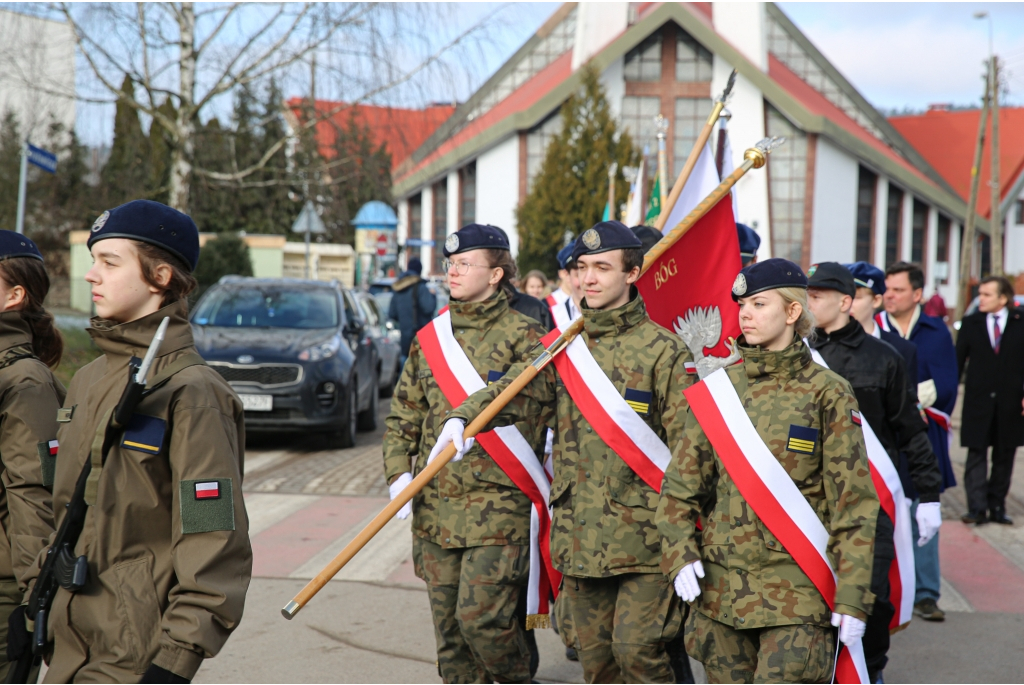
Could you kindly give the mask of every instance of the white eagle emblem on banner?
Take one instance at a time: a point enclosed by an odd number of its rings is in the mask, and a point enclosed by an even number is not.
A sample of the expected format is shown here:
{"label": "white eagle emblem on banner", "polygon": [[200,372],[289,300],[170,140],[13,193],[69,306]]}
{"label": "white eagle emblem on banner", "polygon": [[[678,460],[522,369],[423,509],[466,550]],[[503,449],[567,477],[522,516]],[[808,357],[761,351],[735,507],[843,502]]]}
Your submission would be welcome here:
{"label": "white eagle emblem on banner", "polygon": [[696,307],[688,310],[684,317],[677,317],[673,327],[675,331],[681,338],[693,355],[698,377],[703,379],[718,369],[729,366],[740,360],[741,356],[733,339],[726,343],[732,354],[724,358],[704,354],[704,348],[712,348],[718,345],[722,335],[722,324],[719,308],[714,306],[705,308]]}

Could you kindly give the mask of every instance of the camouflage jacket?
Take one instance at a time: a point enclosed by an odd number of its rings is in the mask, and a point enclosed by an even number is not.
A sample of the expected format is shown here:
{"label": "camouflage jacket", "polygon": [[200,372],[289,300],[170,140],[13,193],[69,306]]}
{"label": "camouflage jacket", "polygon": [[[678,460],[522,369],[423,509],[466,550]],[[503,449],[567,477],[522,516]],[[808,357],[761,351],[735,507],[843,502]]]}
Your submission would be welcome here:
{"label": "camouflage jacket", "polygon": [[[742,346],[743,364],[729,367],[728,373],[755,429],[795,482],[829,532],[829,552],[837,573],[836,610],[864,619],[875,599],[870,590],[875,526],[879,505],[870,476],[862,432],[850,414],[858,409],[855,396],[846,380],[813,362],[802,340],[785,349],[777,352]],[[664,555],[663,570],[672,578],[686,564],[701,558],[706,574],[695,607],[706,616],[739,629],[795,624],[829,625],[830,613],[822,596],[741,495],[692,413],[688,418],[681,448],[666,471],[657,517]],[[813,449],[803,449],[807,443],[789,443],[792,433],[813,442]],[[703,514],[703,530],[698,533],[694,526],[699,514]]]}
{"label": "camouflage jacket", "polygon": [[[554,477],[551,490],[553,512],[551,548],[554,566],[567,576],[606,577],[619,574],[660,572],[661,548],[655,521],[658,495],[597,435],[559,380],[552,364],[536,377],[496,418],[493,426],[542,415],[545,406],[557,407],[557,424],[553,446]],[[680,444],[687,411],[683,390],[692,382],[683,365],[692,358],[679,338],[648,318],[642,298],[636,293],[625,306],[605,312],[582,308],[585,325],[582,336],[596,361],[622,395],[630,388],[650,395],[649,408],[642,418],[674,452]],[[471,419],[525,367],[526,363],[511,368],[505,379],[469,397],[452,415]]]}
{"label": "camouflage jacket", "polygon": [[[413,500],[413,533],[448,549],[487,545],[529,544],[531,502],[477,443],[460,462],[449,463]],[[393,396],[383,441],[384,467],[388,482],[404,471],[418,473],[422,468],[452,407],[435,381],[418,342],[415,338]],[[452,300],[449,305],[455,337],[485,382],[493,380],[492,372],[505,373],[513,364],[527,358],[544,334],[544,329],[534,321],[510,309],[506,295],[500,291],[488,300],[478,303],[463,303]],[[517,426],[538,455],[543,453],[550,413],[538,421]],[[417,454],[416,466],[414,472],[411,462]]]}

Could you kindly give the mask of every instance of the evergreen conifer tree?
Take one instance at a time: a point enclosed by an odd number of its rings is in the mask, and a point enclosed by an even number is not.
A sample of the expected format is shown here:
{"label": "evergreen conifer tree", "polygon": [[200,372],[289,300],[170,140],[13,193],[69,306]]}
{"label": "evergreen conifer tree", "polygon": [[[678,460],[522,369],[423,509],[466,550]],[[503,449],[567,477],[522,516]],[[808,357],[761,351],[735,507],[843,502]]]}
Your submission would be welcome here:
{"label": "evergreen conifer tree", "polygon": [[628,194],[628,185],[622,176],[622,167],[638,165],[640,154],[634,147],[631,137],[613,117],[597,74],[592,68],[584,68],[580,90],[568,99],[561,109],[563,124],[561,133],[549,142],[541,168],[533,181],[532,189],[516,212],[519,237],[518,266],[522,274],[535,268],[552,275],[557,272],[556,254],[563,244],[562,238],[567,229],[577,235],[601,220],[608,198],[608,171],[612,162],[618,162],[614,208],[618,208]]}
{"label": "evergreen conifer tree", "polygon": [[[100,196],[103,202],[97,203],[104,208],[114,207],[131,200],[148,197],[147,193],[150,188],[151,164],[149,139],[142,127],[138,112],[122,98],[116,103],[114,125],[114,134],[109,157],[100,174]],[[127,93],[133,92],[133,83],[130,77],[126,75],[121,88]]]}

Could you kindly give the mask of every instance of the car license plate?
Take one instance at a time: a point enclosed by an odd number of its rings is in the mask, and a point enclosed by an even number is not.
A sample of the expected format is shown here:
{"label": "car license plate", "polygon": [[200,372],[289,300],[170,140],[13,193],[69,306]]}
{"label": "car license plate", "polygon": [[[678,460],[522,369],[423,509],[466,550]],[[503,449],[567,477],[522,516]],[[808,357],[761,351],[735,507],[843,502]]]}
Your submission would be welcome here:
{"label": "car license plate", "polygon": [[243,394],[238,394],[243,404],[243,409],[247,411],[271,411],[273,396],[269,395]]}

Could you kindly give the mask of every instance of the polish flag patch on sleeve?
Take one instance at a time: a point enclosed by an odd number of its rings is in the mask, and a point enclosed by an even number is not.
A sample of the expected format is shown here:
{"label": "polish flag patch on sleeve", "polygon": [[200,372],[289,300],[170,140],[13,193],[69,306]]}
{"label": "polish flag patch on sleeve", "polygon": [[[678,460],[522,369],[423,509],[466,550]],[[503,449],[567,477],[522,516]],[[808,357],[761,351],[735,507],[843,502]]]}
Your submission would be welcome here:
{"label": "polish flag patch on sleeve", "polygon": [[214,499],[219,499],[221,495],[220,490],[220,485],[218,481],[213,481],[209,482],[199,482],[195,484],[195,500]]}
{"label": "polish flag patch on sleeve", "polygon": [[48,442],[48,447],[50,456],[55,456],[58,454],[59,446],[58,440],[55,439]]}
{"label": "polish flag patch on sleeve", "polygon": [[854,424],[860,426],[862,425],[862,418],[860,412],[851,409],[851,418]]}

